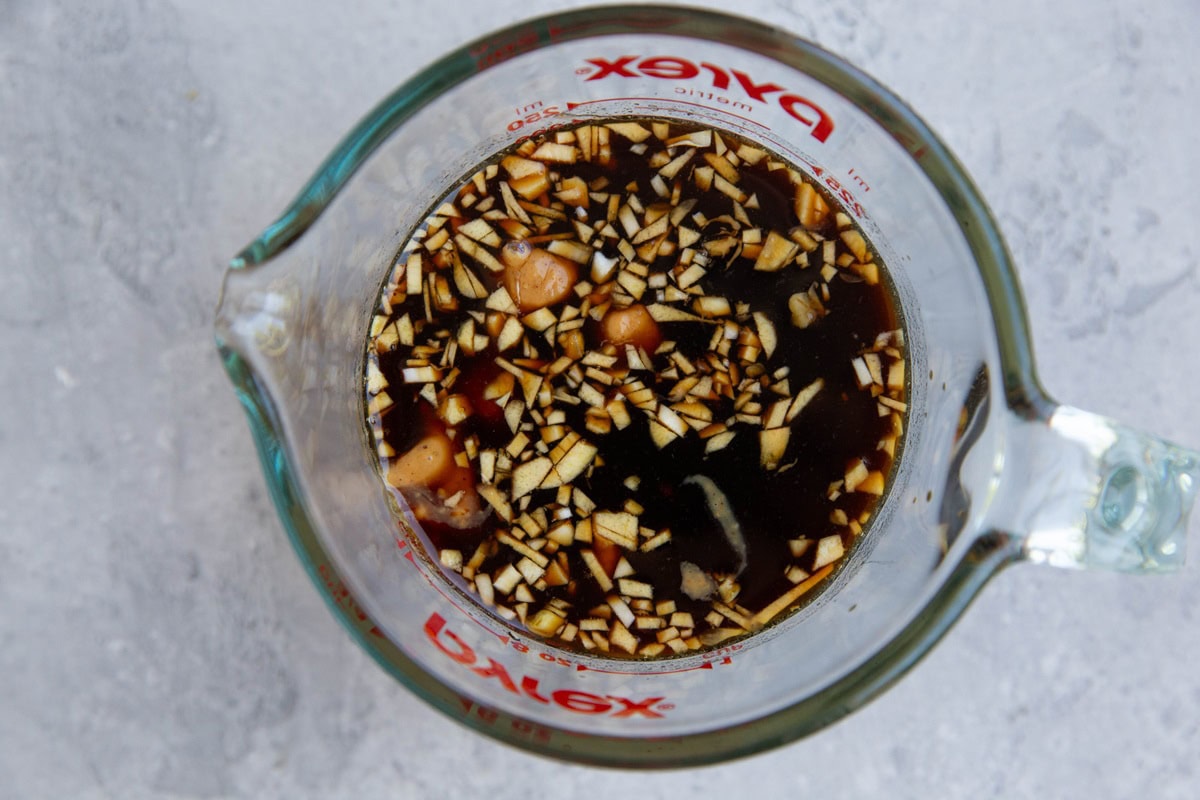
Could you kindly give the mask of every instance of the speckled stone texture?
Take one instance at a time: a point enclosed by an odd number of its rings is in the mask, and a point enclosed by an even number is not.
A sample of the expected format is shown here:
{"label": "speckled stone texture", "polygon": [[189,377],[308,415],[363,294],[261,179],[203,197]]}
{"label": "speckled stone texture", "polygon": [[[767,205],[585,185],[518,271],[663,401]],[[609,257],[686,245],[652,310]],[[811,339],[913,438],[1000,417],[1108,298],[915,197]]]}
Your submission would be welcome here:
{"label": "speckled stone texture", "polygon": [[[0,482],[0,798],[330,798],[727,797],[1011,797],[1195,798],[1200,747],[1200,590],[1196,563],[1175,577],[1137,578],[1019,566],[993,583],[934,652],[884,697],[819,735],[767,755],[705,770],[646,775],[563,766],[509,750],[445,720],[383,674],[336,625],[294,557],[270,506],[244,420],[212,347],[209,323],[225,261],[279,212],[344,131],[390,89],[443,52],[506,21],[497,3],[318,2],[95,2],[68,4],[7,0],[0,4],[0,326]],[[989,198],[1019,266],[1044,383],[1058,399],[1200,446],[1196,342],[1200,340],[1197,201],[1200,64],[1193,47],[1200,7],[1192,1],[1022,0],[964,5],[897,0],[757,1],[740,9],[820,42],[888,84],[941,133]],[[521,14],[548,12],[560,3],[525,0]]]}

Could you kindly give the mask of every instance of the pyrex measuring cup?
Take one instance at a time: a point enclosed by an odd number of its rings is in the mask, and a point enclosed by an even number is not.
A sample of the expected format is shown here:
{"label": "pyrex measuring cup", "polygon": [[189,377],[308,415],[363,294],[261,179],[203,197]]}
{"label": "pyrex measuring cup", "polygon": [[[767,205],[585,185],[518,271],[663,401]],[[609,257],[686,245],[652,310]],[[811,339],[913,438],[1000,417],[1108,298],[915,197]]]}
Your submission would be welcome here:
{"label": "pyrex measuring cup", "polygon": [[[1139,572],[1170,571],[1182,564],[1186,516],[1194,497],[1198,455],[1048,399],[1036,380],[1020,296],[1006,250],[982,199],[944,146],[906,106],[873,80],[809,43],[756,23],[705,11],[643,7],[611,7],[556,15],[517,25],[458,50],[405,83],[350,133],[287,211],[231,263],[215,325],[221,354],[248,414],[274,500],[298,554],[339,619],[384,668],[434,707],[481,732],[536,752],[584,762],[626,766],[679,766],[747,754],[803,736],[853,710],[890,684],[936,641],[990,576],[1015,561]],[[839,197],[876,243],[895,281],[910,349],[908,437],[890,491],[848,565],[812,604],[771,630],[714,652],[649,663],[601,659],[561,651],[492,618],[443,578],[393,515],[363,424],[363,348],[376,295],[400,245],[446,191],[481,160],[522,138],[570,121],[642,114],[690,120],[728,129],[786,156]]]}

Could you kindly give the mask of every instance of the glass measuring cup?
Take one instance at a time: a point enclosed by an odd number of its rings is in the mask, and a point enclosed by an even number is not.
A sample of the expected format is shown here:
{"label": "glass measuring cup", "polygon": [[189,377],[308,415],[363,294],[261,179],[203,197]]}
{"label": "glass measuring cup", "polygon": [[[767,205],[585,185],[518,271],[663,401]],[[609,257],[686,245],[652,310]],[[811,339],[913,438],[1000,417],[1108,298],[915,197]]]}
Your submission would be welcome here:
{"label": "glass measuring cup", "polygon": [[[1019,291],[996,226],[969,181],[935,136],[896,98],[865,76],[812,45],[746,20],[687,9],[614,7],[555,15],[508,29],[457,51],[406,83],[352,131],[285,214],[233,261],[218,313],[216,338],[248,414],[274,499],[298,553],[339,618],[383,667],[444,713],[504,741],[559,758],[623,766],[679,766],[747,754],[809,733],[859,706],[894,680],[932,645],[989,577],[1016,560],[1143,572],[1172,570],[1183,561],[1184,518],[1194,496],[1198,456],[1091,415],[1052,403],[1036,382]],[[643,664],[600,660],[559,651],[496,622],[447,582],[398,528],[363,431],[362,406],[363,345],[380,283],[409,232],[461,176],[492,153],[557,123],[626,114],[695,119],[737,132],[785,155],[834,192],[870,234],[896,282],[910,348],[910,414],[903,457],[880,511],[837,581],[792,619],[743,643],[684,659]]]}

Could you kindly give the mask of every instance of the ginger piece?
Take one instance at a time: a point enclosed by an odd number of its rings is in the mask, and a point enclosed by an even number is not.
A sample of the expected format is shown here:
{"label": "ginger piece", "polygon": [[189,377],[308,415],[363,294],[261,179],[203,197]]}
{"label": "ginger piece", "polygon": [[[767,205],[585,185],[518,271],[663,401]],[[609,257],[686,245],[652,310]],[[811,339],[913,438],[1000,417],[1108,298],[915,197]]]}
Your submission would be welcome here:
{"label": "ginger piece", "polygon": [[578,268],[572,261],[539,248],[535,248],[525,241],[510,241],[501,249],[501,260],[505,267],[503,279],[508,293],[517,304],[521,312],[526,313],[561,302],[569,296],[578,278]]}

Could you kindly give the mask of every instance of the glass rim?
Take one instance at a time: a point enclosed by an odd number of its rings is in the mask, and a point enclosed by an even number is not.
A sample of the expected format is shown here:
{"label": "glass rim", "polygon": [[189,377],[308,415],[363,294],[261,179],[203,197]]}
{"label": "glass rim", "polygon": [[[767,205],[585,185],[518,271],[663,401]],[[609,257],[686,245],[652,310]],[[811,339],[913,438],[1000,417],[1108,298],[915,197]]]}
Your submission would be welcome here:
{"label": "glass rim", "polygon": [[[982,277],[993,320],[1008,408],[1022,416],[1041,416],[1050,404],[1036,376],[1023,301],[1010,258],[992,214],[957,159],[907,104],[864,72],[806,39],[748,18],[687,6],[616,5],[563,11],[519,22],[463,45],[417,73],[377,105],[341,140],[284,212],[229,263],[230,274],[267,262],[305,233],[364,162],[399,127],[441,93],[508,59],[480,63],[483,55],[500,50],[514,58],[558,43],[613,34],[674,35],[718,42],[761,54],[806,73],[842,95],[901,142],[919,143],[916,165],[929,179],[957,221]],[[385,671],[430,705],[480,733],[540,755],[599,766],[630,768],[670,768],[702,765],[753,754],[794,741],[832,723],[871,700],[895,682],[933,646],[990,578],[1020,555],[1020,540],[1004,534],[984,532],[948,573],[947,578],[912,621],[865,662],[814,695],[752,721],[678,736],[644,738],[589,734],[497,712],[499,720],[512,720],[508,728],[465,713],[461,694],[426,671],[385,637],[352,597],[347,597],[332,558],[324,547],[292,466],[279,414],[248,361],[221,336],[218,313],[217,346],[246,413],[272,500],[296,553],[337,620]],[[514,733],[532,728],[552,732],[544,740]]]}

